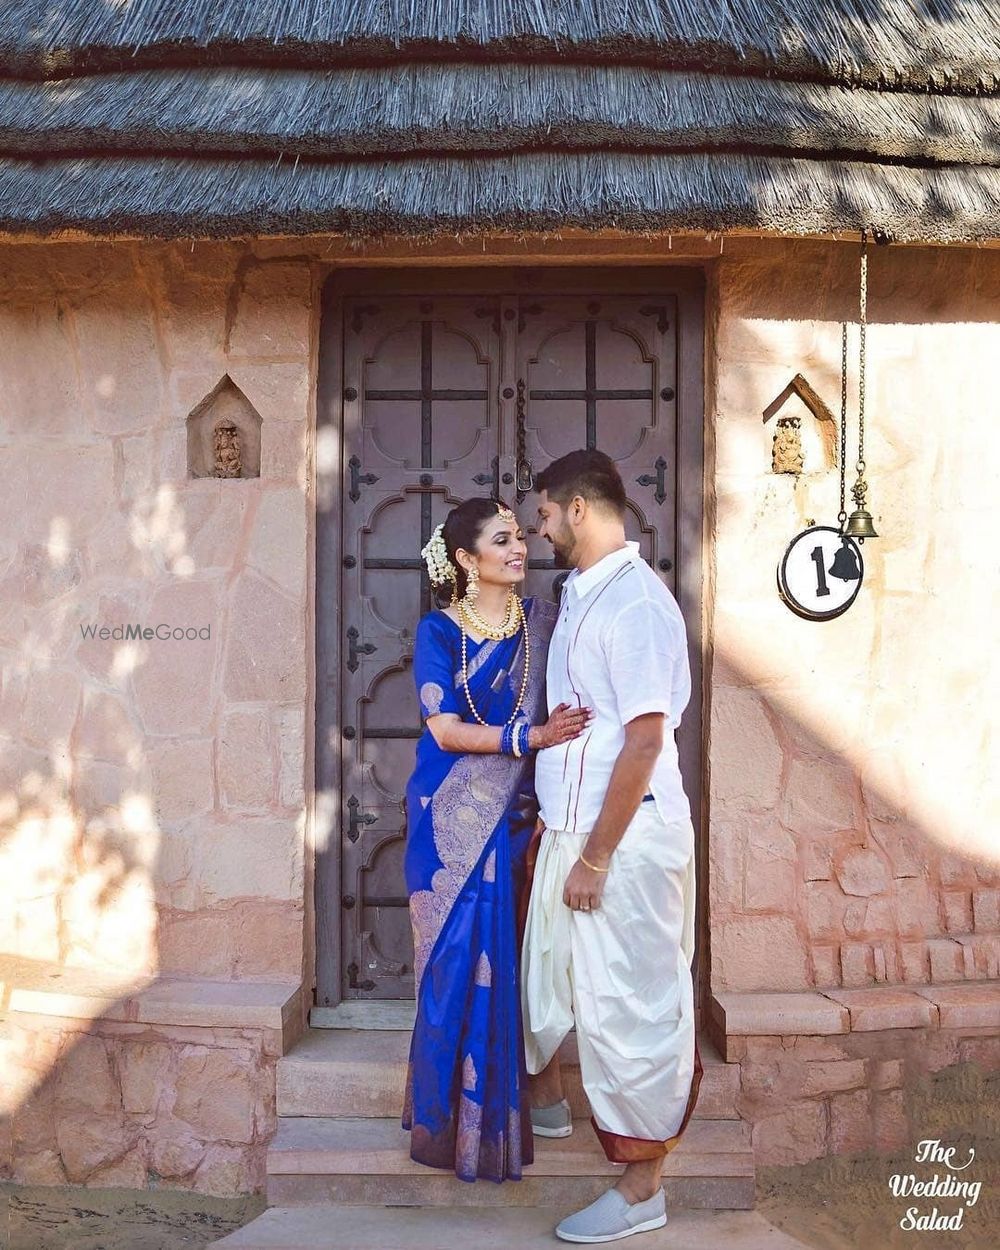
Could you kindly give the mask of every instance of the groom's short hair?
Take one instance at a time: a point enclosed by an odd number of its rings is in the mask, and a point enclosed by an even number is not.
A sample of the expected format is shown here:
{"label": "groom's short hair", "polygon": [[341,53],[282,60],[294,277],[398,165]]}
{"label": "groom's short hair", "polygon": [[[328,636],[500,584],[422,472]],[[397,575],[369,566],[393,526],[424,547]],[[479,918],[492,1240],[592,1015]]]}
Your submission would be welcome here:
{"label": "groom's short hair", "polygon": [[535,477],[536,492],[546,491],[549,499],[563,506],[578,494],[591,503],[603,506],[621,518],[625,517],[627,501],[624,483],[611,456],[597,450],[581,449],[567,454],[552,462]]}

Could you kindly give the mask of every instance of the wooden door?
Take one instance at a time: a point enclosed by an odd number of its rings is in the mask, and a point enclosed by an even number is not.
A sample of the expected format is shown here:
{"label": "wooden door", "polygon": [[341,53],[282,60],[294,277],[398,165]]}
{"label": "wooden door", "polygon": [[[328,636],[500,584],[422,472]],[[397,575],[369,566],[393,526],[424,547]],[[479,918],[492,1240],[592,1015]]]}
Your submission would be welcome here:
{"label": "wooden door", "polygon": [[405,834],[404,794],[421,720],[410,670],[416,621],[433,606],[419,553],[451,507],[470,495],[488,490],[493,478],[483,476],[498,455],[497,398],[498,339],[494,316],[476,316],[480,306],[474,299],[404,299],[350,300],[345,308],[344,391],[343,595],[345,652],[342,679],[342,948],[345,954],[342,991],[345,997],[401,998],[413,994],[412,943],[402,868]]}
{"label": "wooden door", "polygon": [[[677,301],[672,295],[536,292],[526,295],[510,289],[451,295],[358,295],[339,300],[340,362],[327,376],[341,394],[328,400],[341,414],[339,537],[319,545],[320,559],[339,553],[340,593],[335,608],[325,568],[328,611],[337,614],[338,639],[318,652],[320,682],[318,751],[339,758],[339,790],[331,802],[328,843],[318,863],[318,925],[338,923],[338,942],[319,941],[318,1002],[324,1006],[345,999],[399,999],[413,995],[412,947],[402,865],[405,836],[403,797],[420,725],[411,667],[414,626],[432,604],[418,553],[453,504],[476,494],[499,496],[516,508],[529,530],[529,572],[525,593],[557,597],[559,577],[546,545],[531,534],[537,500],[525,487],[530,473],[575,447],[600,447],[618,462],[629,496],[628,531],[671,587],[675,580],[677,421]],[[332,498],[326,525],[335,523]],[[332,686],[340,687],[334,712]]]}
{"label": "wooden door", "polygon": [[[575,448],[598,448],[615,459],[628,493],[627,536],[639,542],[641,552],[673,588],[676,416],[676,301],[669,299],[653,304],[639,296],[588,298],[579,295],[520,300],[518,331],[513,347],[516,377],[513,413],[505,413],[501,431],[506,443],[508,463],[528,463],[534,472]],[[531,541],[529,572],[524,593],[558,598],[558,587],[566,574],[552,574],[547,544],[537,539]],[[526,521],[532,521],[537,501],[519,490],[514,497]],[[519,454],[519,430],[524,430]]]}

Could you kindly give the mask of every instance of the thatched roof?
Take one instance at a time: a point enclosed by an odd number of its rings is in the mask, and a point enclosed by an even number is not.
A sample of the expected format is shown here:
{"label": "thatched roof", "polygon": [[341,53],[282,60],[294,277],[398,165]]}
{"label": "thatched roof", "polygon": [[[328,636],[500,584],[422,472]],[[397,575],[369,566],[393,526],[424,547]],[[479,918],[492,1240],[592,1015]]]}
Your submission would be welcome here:
{"label": "thatched roof", "polygon": [[181,62],[188,64],[247,63],[308,66],[411,59],[550,60],[571,56],[576,60],[636,62],[735,72],[771,72],[840,83],[905,83],[921,89],[929,84],[995,90],[1000,79],[1000,12],[995,4],[958,0],[628,0],[290,0],[44,0],[5,0],[0,37],[0,71],[20,76],[78,73]]}
{"label": "thatched roof", "polygon": [[6,0],[0,8],[0,229],[47,232],[72,227],[90,231],[198,235],[355,230],[419,232],[560,226],[815,232],[871,227],[902,239],[964,239],[1000,236],[1000,6],[961,0],[309,0]]}
{"label": "thatched roof", "polygon": [[595,228],[699,230],[711,221],[790,234],[825,232],[833,215],[840,228],[855,228],[886,221],[904,224],[907,238],[962,239],[973,221],[986,234],[1000,200],[1000,171],[995,169],[933,170],[733,155],[596,152],[377,162],[205,161],[188,158],[114,158],[42,162],[0,161],[0,229],[22,225],[45,233],[71,224],[101,232],[146,232],[165,235],[198,234],[353,232],[419,233],[466,230],[481,222],[522,230],[549,230],[563,225]]}

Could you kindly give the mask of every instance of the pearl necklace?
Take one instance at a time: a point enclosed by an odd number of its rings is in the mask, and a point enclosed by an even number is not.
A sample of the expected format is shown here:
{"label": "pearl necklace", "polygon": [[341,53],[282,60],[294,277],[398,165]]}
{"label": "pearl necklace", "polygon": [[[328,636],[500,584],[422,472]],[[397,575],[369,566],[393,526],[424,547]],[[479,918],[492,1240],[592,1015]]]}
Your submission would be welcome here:
{"label": "pearl necklace", "polygon": [[[522,707],[526,693],[530,666],[530,647],[526,619],[522,602],[516,594],[512,594],[508,607],[508,617],[513,610],[515,621],[514,630],[492,639],[498,641],[511,636],[519,628],[523,629],[524,653],[524,665],[519,695],[512,714],[504,725],[510,725],[515,721]],[[472,713],[478,723],[485,726],[489,724],[479,713],[473,701],[468,678],[467,639],[466,621],[474,623],[471,615],[467,618],[467,600],[462,599],[457,606],[461,623],[462,637],[462,676],[464,690]],[[477,632],[485,633],[475,622]]]}

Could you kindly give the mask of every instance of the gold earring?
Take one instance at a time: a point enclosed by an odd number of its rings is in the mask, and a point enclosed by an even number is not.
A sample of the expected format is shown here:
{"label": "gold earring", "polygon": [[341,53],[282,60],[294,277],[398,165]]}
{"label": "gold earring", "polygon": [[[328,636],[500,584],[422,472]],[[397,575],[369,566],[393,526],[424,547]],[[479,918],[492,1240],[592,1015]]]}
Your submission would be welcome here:
{"label": "gold earring", "polygon": [[479,590],[479,576],[478,567],[474,565],[467,572],[467,583],[466,598],[474,602],[478,598]]}

